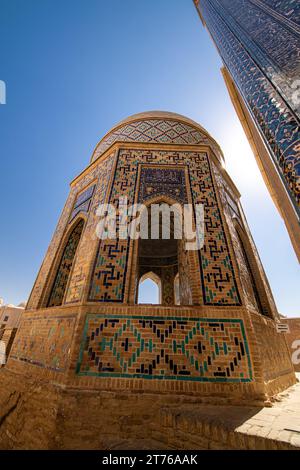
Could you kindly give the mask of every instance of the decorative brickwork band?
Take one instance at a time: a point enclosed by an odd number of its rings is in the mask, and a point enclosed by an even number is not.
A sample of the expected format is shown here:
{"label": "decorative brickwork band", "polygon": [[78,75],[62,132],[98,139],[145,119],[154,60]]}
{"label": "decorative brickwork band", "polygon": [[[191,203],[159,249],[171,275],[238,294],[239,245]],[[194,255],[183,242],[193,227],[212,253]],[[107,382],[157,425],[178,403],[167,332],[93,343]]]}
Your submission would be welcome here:
{"label": "decorative brickwork band", "polygon": [[56,316],[49,315],[48,318],[36,316],[32,318],[24,319],[21,324],[20,328],[20,332],[14,343],[11,354],[11,358],[22,362],[59,372],[65,371],[69,355],[69,351],[74,331],[76,315]]}
{"label": "decorative brickwork band", "polygon": [[187,380],[205,382],[248,382],[252,380],[252,370],[247,340],[245,333],[244,324],[241,319],[223,319],[171,317],[113,315],[95,315],[91,314],[87,316],[77,369],[77,374],[104,377],[120,377],[150,379],[179,380]]}
{"label": "decorative brickwork band", "polygon": [[141,142],[167,144],[188,145],[211,145],[218,156],[220,151],[212,138],[198,128],[196,128],[188,124],[171,119],[152,119],[142,120],[140,119],[123,125],[109,133],[99,144],[96,148],[91,161],[94,161],[112,145],[116,142]]}

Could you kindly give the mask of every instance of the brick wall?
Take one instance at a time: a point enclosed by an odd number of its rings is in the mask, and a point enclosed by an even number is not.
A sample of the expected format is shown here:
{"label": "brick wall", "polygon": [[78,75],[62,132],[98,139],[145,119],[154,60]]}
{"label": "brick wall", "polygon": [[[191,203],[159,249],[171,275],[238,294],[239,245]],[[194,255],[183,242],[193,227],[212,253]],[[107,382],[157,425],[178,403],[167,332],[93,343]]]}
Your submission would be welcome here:
{"label": "brick wall", "polygon": [[189,450],[214,449],[255,449],[280,450],[295,449],[295,445],[280,439],[273,439],[267,435],[266,429],[262,429],[261,435],[257,431],[258,426],[254,426],[252,432],[240,429],[241,424],[258,412],[258,408],[235,407],[234,418],[230,418],[232,407],[218,406],[217,413],[214,406],[208,407],[203,399],[175,394],[155,394],[130,391],[103,392],[79,390],[65,390],[41,379],[24,377],[19,381],[19,375],[3,369],[1,373],[0,403],[0,449],[56,449],[75,449],[105,450],[144,449],[148,450],[167,449]]}
{"label": "brick wall", "polygon": [[30,376],[66,384],[72,388],[95,390],[142,390],[146,392],[164,393],[171,392],[205,397],[207,401],[222,399],[230,403],[263,403],[274,394],[293,384],[295,380],[283,336],[276,333],[274,322],[259,315],[250,313],[244,308],[230,309],[221,308],[210,309],[209,313],[202,307],[114,306],[108,304],[80,307],[68,306],[25,313],[6,368]]}
{"label": "brick wall", "polygon": [[[0,341],[5,344],[5,356],[0,359],[7,361],[8,358],[10,354],[13,343],[14,340],[17,332],[17,328],[7,328],[0,330]],[[4,351],[2,347],[1,351],[4,355]],[[0,366],[1,368],[1,363]]]}
{"label": "brick wall", "polygon": [[66,302],[79,302],[84,294],[84,289],[90,270],[90,266],[92,262],[98,240],[95,235],[95,212],[98,205],[104,201],[109,180],[114,161],[114,154],[109,154],[103,160],[99,161],[95,164],[77,180],[72,184],[71,189],[55,231],[38,274],[29,299],[26,308],[32,310],[46,305],[52,287],[56,272],[63,250],[65,238],[73,221],[72,216],[74,213],[74,204],[82,192],[92,184],[96,184],[92,203],[88,208],[84,207],[76,214],[83,215],[86,221],[85,228],[74,264],[66,295]]}
{"label": "brick wall", "polygon": [[6,305],[5,305],[1,307],[0,308],[0,328],[18,328],[20,321],[22,313],[24,310],[24,308]]}
{"label": "brick wall", "polygon": [[253,313],[251,316],[255,335],[260,353],[260,358],[262,362],[263,377],[266,387],[266,392],[271,396],[279,392],[284,389],[283,384],[290,385],[294,383],[295,379],[293,376],[293,367],[288,349],[288,346],[284,335],[276,332],[276,326],[275,322],[261,315]]}

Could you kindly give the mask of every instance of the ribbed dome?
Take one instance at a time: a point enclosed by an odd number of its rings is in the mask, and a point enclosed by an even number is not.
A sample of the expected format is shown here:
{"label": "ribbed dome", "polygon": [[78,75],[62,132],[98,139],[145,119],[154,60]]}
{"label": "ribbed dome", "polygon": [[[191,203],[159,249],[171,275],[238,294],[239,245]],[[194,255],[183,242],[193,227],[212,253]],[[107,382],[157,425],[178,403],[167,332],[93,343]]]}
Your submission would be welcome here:
{"label": "ribbed dome", "polygon": [[91,162],[93,162],[111,146],[116,142],[132,142],[155,143],[185,145],[206,145],[211,147],[219,160],[223,159],[223,154],[218,144],[202,126],[187,117],[175,113],[160,111],[151,111],[133,115],[123,120],[111,129],[100,141],[97,145],[92,155]]}

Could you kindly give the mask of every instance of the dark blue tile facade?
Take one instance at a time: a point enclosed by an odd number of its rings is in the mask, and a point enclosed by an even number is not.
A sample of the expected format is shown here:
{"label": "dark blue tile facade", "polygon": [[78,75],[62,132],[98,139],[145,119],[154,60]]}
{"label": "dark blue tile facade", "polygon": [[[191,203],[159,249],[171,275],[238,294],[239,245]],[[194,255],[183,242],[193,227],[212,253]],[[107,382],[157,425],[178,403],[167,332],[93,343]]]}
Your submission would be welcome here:
{"label": "dark blue tile facade", "polygon": [[299,1],[293,0],[200,0],[196,5],[219,51],[224,63],[244,100],[249,111],[259,128],[293,204],[300,218],[300,135],[299,131],[300,99],[300,10]]}

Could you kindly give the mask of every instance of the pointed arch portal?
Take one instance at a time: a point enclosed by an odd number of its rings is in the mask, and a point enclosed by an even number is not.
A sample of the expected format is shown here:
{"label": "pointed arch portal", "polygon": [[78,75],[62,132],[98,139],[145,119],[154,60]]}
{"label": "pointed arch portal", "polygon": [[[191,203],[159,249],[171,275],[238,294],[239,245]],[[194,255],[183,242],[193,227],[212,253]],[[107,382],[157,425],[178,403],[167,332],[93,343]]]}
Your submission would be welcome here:
{"label": "pointed arch portal", "polygon": [[152,272],[148,272],[142,276],[139,282],[138,299],[138,304],[161,304],[162,290],[161,280],[159,276]]}

